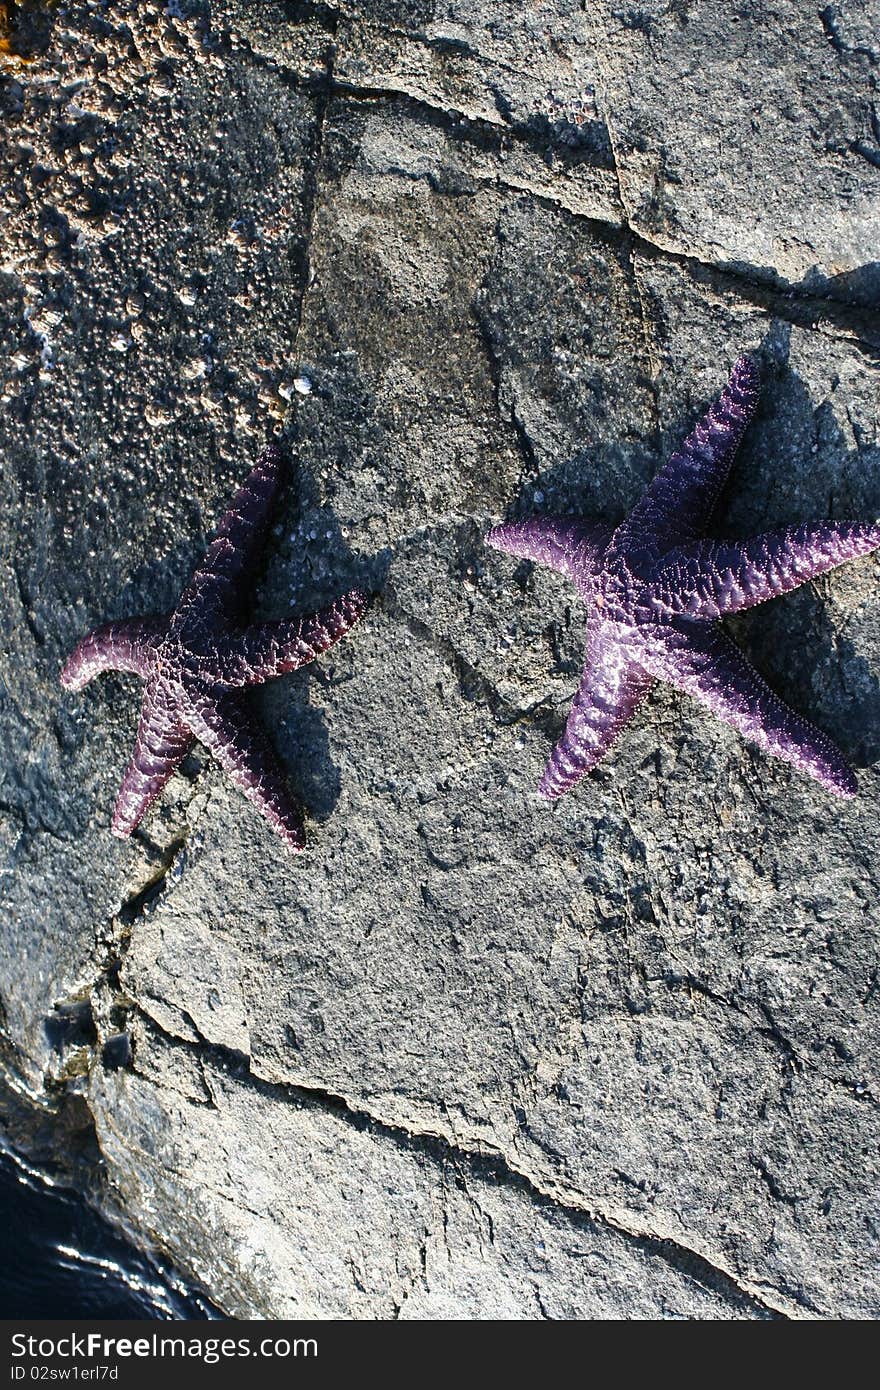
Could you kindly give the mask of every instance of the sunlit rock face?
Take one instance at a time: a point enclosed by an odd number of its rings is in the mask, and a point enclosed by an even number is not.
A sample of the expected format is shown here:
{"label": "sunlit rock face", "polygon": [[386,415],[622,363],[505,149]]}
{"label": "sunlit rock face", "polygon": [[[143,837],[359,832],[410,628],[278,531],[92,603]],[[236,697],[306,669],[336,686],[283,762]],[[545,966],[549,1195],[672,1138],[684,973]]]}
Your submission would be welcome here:
{"label": "sunlit rock face", "polygon": [[[577,516],[615,528],[712,400],[740,352],[761,359],[763,392],[707,537],[722,542],[821,518],[874,521],[879,511],[877,334],[869,315],[877,178],[865,117],[866,21],[802,14],[776,37],[731,7],[650,8],[633,24],[610,5],[376,4],[182,3],[58,9],[26,62],[3,62],[1,378],[4,539],[0,831],[5,909],[0,974],[8,1066],[37,1098],[86,1103],[117,1199],[146,1242],[157,1238],[230,1314],[338,1317],[869,1317],[880,1311],[869,1211],[877,1187],[876,1027],[880,613],[875,562],[869,555],[727,624],[729,635],[790,706],[832,737],[858,775],[859,795],[843,803],[673,690],[656,686],[609,757],[552,807],[534,793],[580,679],[585,606],[564,577],[484,547],[489,526],[541,515]],[[268,535],[252,621],[315,611],[352,587],[382,594],[347,641],[252,697],[306,816],[307,849],[295,859],[197,744],[129,842],[107,836],[140,696],[138,682],[109,676],[73,697],[57,681],[67,653],[97,623],[170,611],[272,424],[297,467]]]}

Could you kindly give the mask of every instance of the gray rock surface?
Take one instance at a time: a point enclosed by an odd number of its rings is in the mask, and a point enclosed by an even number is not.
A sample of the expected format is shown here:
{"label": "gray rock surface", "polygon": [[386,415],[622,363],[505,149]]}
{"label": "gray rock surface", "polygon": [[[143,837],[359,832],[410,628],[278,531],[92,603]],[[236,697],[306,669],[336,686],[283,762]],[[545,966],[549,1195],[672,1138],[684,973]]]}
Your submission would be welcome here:
{"label": "gray rock surface", "polygon": [[876,234],[880,176],[880,130],[876,108],[876,71],[880,58],[880,10],[876,3],[809,6],[790,0],[770,6],[708,0],[674,5],[651,0],[632,10],[601,0],[589,7],[595,22],[600,85],[629,225],[648,240],[668,250],[740,269],[744,274],[876,303],[880,279]]}
{"label": "gray rock surface", "polygon": [[[382,1],[323,6],[185,1],[175,5],[78,3],[61,9],[32,62],[3,68],[0,366],[4,538],[0,824],[5,909],[0,964],[6,1070],[41,1103],[87,1103],[102,1156],[103,1200],[243,1317],[877,1317],[877,761],[880,750],[878,563],[867,558],[740,621],[735,635],[779,691],[832,733],[860,770],[861,796],[844,806],[668,690],[659,690],[606,764],[552,809],[533,790],[578,678],[583,616],[564,582],[482,548],[485,525],[510,513],[569,508],[617,521],[746,348],[761,351],[767,389],[717,522],[734,535],[823,515],[873,517],[880,511],[878,325],[871,308],[880,173],[869,142],[870,13],[853,5],[814,15],[786,5],[773,33],[753,9],[700,4],[623,12],[605,4]],[[107,676],[79,697],[63,696],[56,677],[66,651],[96,621],[170,606],[267,429],[282,419],[299,474],[280,511],[255,607],[267,616],[326,600],[355,581],[381,593],[357,632],[318,663],[255,696],[311,817],[309,849],[295,861],[205,756],[189,759],[132,843],[111,840],[109,816],[136,723],[137,685]]]}

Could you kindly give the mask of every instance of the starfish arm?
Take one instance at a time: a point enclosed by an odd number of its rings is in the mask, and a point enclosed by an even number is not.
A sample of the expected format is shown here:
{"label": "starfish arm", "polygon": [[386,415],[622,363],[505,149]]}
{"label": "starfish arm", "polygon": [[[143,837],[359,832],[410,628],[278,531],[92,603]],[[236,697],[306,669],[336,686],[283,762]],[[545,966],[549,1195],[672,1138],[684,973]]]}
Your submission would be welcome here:
{"label": "starfish arm", "polygon": [[838,749],[823,732],[793,711],[770,688],[735,645],[717,626],[681,623],[676,626],[659,626],[644,650],[644,665],[655,675],[702,702],[713,713],[769,753],[784,759],[820,782],[826,789],[843,797],[853,796],[857,789],[856,777]]}
{"label": "starfish arm", "polygon": [[218,684],[228,687],[237,687],[261,683],[303,666],[341,639],[362,616],[367,606],[367,596],[358,590],[351,590],[333,603],[316,613],[302,618],[271,622],[250,627],[241,634],[220,642],[211,657],[211,666]]}
{"label": "starfish arm", "polygon": [[499,525],[490,530],[485,539],[488,544],[511,555],[538,563],[555,569],[577,584],[595,570],[598,560],[613,535],[612,528],[586,524],[565,517],[534,517],[525,520]]}
{"label": "starfish arm", "polygon": [[136,674],[146,679],[158,647],[166,634],[170,619],[166,616],[113,622],[98,627],[81,640],[68,658],[61,672],[60,680],[66,690],[79,691],[100,673],[110,670]]}
{"label": "starfish arm", "polygon": [[276,445],[270,444],[262,453],[224,515],[202,561],[183,593],[177,610],[178,626],[183,632],[202,626],[214,614],[232,622],[239,614],[244,598],[245,581],[256,568],[264,541],[273,502],[281,485],[284,469],[283,456]]}
{"label": "starfish arm", "polygon": [[166,697],[148,688],[143,705],[133,753],[121,785],[113,814],[111,830],[119,839],[129,836],[160,793],[193,744],[193,736]]}
{"label": "starfish arm", "polygon": [[209,750],[223,769],[265,818],[288,847],[296,853],[305,846],[303,816],[293,800],[280,764],[264,733],[252,719],[249,710],[240,696],[229,694],[216,701],[194,700],[188,710],[188,721],[193,733]]}
{"label": "starfish arm", "polygon": [[615,534],[613,549],[622,555],[625,551],[647,552],[656,558],[675,545],[697,539],[704,531],[728,474],[737,449],[758,402],[760,385],[757,365],[748,356],[741,356],[734,365],[727,386],[682,444],[656,476],[639,502]]}
{"label": "starfish arm", "polygon": [[768,532],[742,542],[724,543],[705,541],[695,547],[669,553],[655,581],[646,590],[639,603],[648,618],[679,613],[710,620],[751,607],[788,592],[847,561],[866,554],[880,546],[880,525],[824,521]]}
{"label": "starfish arm", "polygon": [[626,658],[619,648],[596,637],[590,644],[585,669],[562,736],[553,751],[538,788],[540,795],[551,800],[560,797],[605,756],[653,683],[653,678]]}

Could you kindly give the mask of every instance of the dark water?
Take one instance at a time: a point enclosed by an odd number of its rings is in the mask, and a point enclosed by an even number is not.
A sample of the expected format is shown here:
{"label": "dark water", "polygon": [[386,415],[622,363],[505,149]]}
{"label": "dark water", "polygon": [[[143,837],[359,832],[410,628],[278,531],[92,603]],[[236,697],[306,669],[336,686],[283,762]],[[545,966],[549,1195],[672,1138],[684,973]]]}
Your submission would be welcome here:
{"label": "dark water", "polygon": [[221,1316],[199,1293],[187,1287],[174,1271],[143,1256],[71,1191],[49,1185],[38,1173],[10,1155],[0,1152],[0,1318],[208,1319]]}

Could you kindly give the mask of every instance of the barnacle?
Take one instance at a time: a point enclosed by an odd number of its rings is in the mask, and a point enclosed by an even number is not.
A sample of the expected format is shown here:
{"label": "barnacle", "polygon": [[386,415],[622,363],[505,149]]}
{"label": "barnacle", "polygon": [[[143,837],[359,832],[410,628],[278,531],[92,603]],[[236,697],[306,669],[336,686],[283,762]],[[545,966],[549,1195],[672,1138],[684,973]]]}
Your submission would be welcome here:
{"label": "barnacle", "polygon": [[53,20],[53,12],[57,6],[57,0],[0,0],[0,61],[4,66],[13,68],[31,63],[37,54],[47,46]]}

